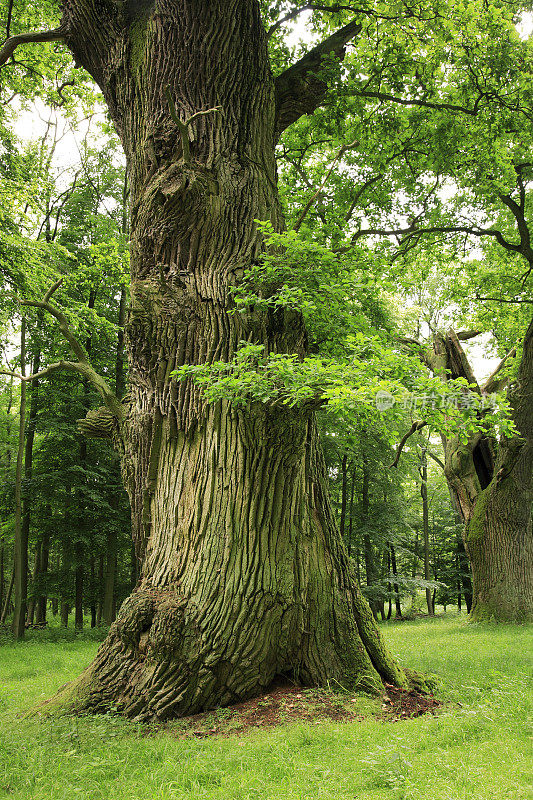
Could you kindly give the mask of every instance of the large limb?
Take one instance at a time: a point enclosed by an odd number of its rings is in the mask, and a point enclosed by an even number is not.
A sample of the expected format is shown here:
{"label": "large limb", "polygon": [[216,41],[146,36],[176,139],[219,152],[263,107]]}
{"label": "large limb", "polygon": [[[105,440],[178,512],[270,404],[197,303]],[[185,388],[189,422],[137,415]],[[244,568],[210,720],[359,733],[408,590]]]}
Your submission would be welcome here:
{"label": "large limb", "polygon": [[503,390],[509,383],[509,378],[507,375],[501,376],[502,371],[510,359],[516,357],[516,348],[512,348],[510,352],[505,355],[496,368],[487,379],[482,387],[482,394],[489,394]]}
{"label": "large limb", "polygon": [[19,34],[8,38],[4,43],[0,52],[0,66],[4,65],[13,54],[19,45],[30,43],[37,43],[61,41],[65,41],[66,33],[65,27],[61,26],[57,28],[49,31]]}
{"label": "large limb", "polygon": [[278,76],[275,81],[276,103],[276,137],[303,115],[310,114],[325,101],[327,90],[327,83],[317,75],[321,68],[324,58],[331,54],[342,60],[346,51],[346,45],[360,33],[362,26],[358,20],[353,20],[312,49],[301,59]]}
{"label": "large limb", "polygon": [[408,439],[414,434],[418,432],[423,428],[428,425],[428,422],[423,420],[414,421],[411,427],[404,436],[400,442],[398,446],[395,458],[393,462],[390,466],[392,468],[397,468],[401,455],[403,449]]}

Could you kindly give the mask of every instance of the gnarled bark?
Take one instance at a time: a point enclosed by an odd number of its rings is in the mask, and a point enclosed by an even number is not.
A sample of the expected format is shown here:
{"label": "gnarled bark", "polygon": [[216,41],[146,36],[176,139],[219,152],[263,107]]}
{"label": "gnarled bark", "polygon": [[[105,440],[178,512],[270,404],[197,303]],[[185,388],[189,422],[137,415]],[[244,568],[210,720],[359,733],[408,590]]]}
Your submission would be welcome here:
{"label": "gnarled bark", "polygon": [[[475,621],[490,619],[505,621],[533,620],[533,541],[532,518],[533,490],[533,321],[524,337],[523,350],[517,382],[511,389],[509,398],[518,435],[497,440],[478,433],[463,444],[457,437],[444,441],[446,478],[465,526],[463,536],[473,575],[473,591],[471,619]],[[437,375],[448,369],[450,377],[464,377],[477,387],[477,382],[456,334],[450,330],[446,335],[437,335],[434,345],[434,353],[429,355],[428,362]],[[478,387],[478,391],[493,391],[496,385],[495,376],[491,376],[483,388]]]}

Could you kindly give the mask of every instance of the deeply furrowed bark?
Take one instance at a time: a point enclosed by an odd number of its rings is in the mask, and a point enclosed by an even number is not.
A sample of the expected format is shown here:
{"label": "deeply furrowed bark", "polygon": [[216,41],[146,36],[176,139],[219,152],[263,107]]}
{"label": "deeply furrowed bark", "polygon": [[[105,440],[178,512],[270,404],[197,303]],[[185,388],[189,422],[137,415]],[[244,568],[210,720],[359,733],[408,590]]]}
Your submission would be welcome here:
{"label": "deeply furrowed bark", "polygon": [[[472,569],[473,581],[473,595],[470,616],[471,620],[524,621],[533,620],[533,540],[532,517],[533,490],[533,321],[524,338],[523,352],[517,381],[510,394],[513,418],[519,435],[494,440],[477,433],[465,444],[454,438],[445,442],[445,471],[452,496],[464,522],[463,538]],[[442,364],[452,377],[466,377],[470,384],[476,382],[456,335],[450,332],[436,341],[436,357],[442,356]]]}
{"label": "deeply furrowed bark", "polygon": [[[332,518],[314,416],[309,411],[277,409],[257,404],[240,411],[223,402],[209,407],[196,386],[170,380],[170,372],[181,364],[230,359],[242,339],[264,344],[268,351],[306,353],[306,336],[300,315],[287,311],[231,314],[231,288],[259,255],[262,245],[254,220],[270,219],[278,229],[282,225],[277,196],[274,152],[275,94],[256,0],[179,0],[121,4],[120,14],[110,6],[68,0],[64,10],[70,48],[101,86],[125,150],[131,186],[132,294],[126,337],[130,367],[130,390],[125,424],[112,434],[121,452],[124,479],[132,504],[133,536],[143,570],[136,589],[122,607],[93,664],[53,702],[98,710],[112,707],[138,719],[165,718],[236,701],[263,691],[281,673],[311,684],[330,683],[379,691],[383,679],[402,686],[406,677],[387,652],[349,568],[348,559]],[[179,131],[170,114],[167,90],[182,121],[203,110],[222,107],[222,113],[200,116],[191,127],[190,160],[184,159]],[[105,414],[92,416],[86,423],[92,435],[110,435],[112,426]]]}
{"label": "deeply furrowed bark", "polygon": [[479,495],[465,529],[465,541],[469,556],[475,564],[473,601],[471,617],[475,622],[490,619],[509,621],[533,621],[533,522],[532,517],[533,495],[533,320],[526,333],[517,382],[510,394],[513,416],[518,432],[517,436],[502,438],[492,479]]}

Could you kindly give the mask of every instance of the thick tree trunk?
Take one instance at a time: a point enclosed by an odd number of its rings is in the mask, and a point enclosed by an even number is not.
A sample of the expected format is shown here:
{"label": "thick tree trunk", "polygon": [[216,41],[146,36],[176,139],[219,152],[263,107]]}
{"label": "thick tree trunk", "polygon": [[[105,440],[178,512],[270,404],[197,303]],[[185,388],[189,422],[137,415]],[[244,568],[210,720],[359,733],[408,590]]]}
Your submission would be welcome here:
{"label": "thick tree trunk", "polygon": [[[519,436],[503,438],[498,442],[478,434],[464,444],[456,440],[445,441],[446,478],[465,525],[463,535],[465,547],[472,568],[473,584],[470,617],[474,620],[520,621],[533,619],[533,541],[532,518],[533,488],[533,320],[525,334],[517,381],[509,392],[512,414]],[[466,377],[471,384],[476,382],[456,334],[450,331],[437,341],[435,349],[442,354],[443,363],[453,377]],[[466,580],[465,597],[468,604],[468,584]]]}
{"label": "thick tree trunk", "polygon": [[478,496],[465,528],[465,543],[474,570],[474,587],[471,617],[477,621],[487,619],[525,621],[533,621],[533,538],[532,515],[533,493],[533,319],[524,338],[523,352],[516,383],[509,394],[518,433],[516,437],[502,438],[493,477],[488,485]]}
{"label": "thick tree trunk", "polygon": [[[128,7],[130,16],[110,27],[93,17],[88,3],[69,2],[66,21],[73,32],[68,41],[78,58],[100,83],[125,148],[131,185],[132,287],[131,309],[126,329],[130,366],[130,391],[126,421],[114,437],[122,453],[123,475],[131,501],[134,538],[142,572],[134,593],[125,601],[91,667],[56,700],[98,710],[113,707],[137,719],[161,719],[234,702],[264,691],[280,673],[308,684],[332,683],[378,691],[383,679],[402,686],[406,678],[386,650],[350,570],[347,555],[332,518],[314,415],[309,411],[254,405],[238,410],[223,402],[208,407],[198,387],[169,380],[170,371],[181,364],[230,359],[242,339],[264,344],[267,351],[305,354],[306,336],[300,316],[292,312],[252,309],[246,314],[232,314],[231,288],[262,251],[254,219],[269,219],[280,228],[274,156],[275,103],[264,33],[256,0],[161,1]],[[184,148],[164,91],[166,86],[182,119],[219,105],[223,112],[199,117],[189,129],[193,140]]]}

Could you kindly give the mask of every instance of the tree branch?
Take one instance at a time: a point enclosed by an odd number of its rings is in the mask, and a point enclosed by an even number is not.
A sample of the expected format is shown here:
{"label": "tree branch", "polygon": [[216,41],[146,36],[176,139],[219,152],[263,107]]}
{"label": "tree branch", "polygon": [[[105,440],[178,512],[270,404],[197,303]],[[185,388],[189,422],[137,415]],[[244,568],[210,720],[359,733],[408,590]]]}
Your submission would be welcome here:
{"label": "tree branch", "polygon": [[474,298],[475,300],[480,302],[487,301],[492,301],[501,303],[512,304],[533,304],[533,298],[513,299],[509,299],[500,297],[480,296],[477,293]]}
{"label": "tree branch", "polygon": [[484,331],[478,330],[468,330],[464,331],[456,332],[457,339],[461,341],[466,341],[476,337],[480,335]]}
{"label": "tree branch", "polygon": [[[502,247],[513,252],[522,253],[522,248],[521,244],[514,244],[507,241],[499,230],[478,228],[470,226],[432,226],[425,228],[418,228],[412,224],[406,228],[390,229],[384,229],[376,228],[362,229],[354,233],[351,240],[353,244],[360,238],[364,236],[374,235],[387,236],[403,236],[401,243],[402,245],[410,239],[419,235],[435,233],[462,233],[479,237],[490,236],[494,237]],[[350,249],[348,248],[343,248],[338,252],[345,252]]]}
{"label": "tree branch", "polygon": [[276,139],[288,127],[303,115],[311,113],[324,102],[327,90],[327,83],[316,75],[320,69],[324,58],[332,53],[341,60],[344,58],[347,44],[360,33],[362,26],[357,20],[353,20],[312,49],[305,56],[282,73],[275,80],[276,104]]}
{"label": "tree branch", "polygon": [[419,420],[418,421],[414,421],[410,429],[404,436],[400,442],[397,449],[395,459],[389,468],[397,468],[401,455],[403,449],[408,439],[427,425],[427,421]]}
{"label": "tree branch", "polygon": [[479,96],[475,102],[473,108],[468,108],[463,106],[447,103],[436,103],[419,99],[400,98],[384,92],[361,89],[355,92],[360,96],[372,98],[394,103],[405,106],[416,106],[438,110],[447,110],[465,114],[471,116],[476,116],[479,110],[479,103],[484,95]]}
{"label": "tree branch", "polygon": [[54,284],[45,294],[42,301],[33,301],[25,300],[21,301],[21,305],[41,309],[52,315],[58,322],[62,333],[78,361],[69,361],[63,360],[54,363],[37,373],[27,376],[10,371],[0,370],[0,374],[7,375],[17,378],[24,382],[30,381],[60,370],[68,370],[78,372],[93,385],[102,398],[105,404],[116,420],[120,423],[123,418],[123,410],[122,405],[104,378],[95,371],[91,364],[86,350],[73,333],[67,318],[62,311],[50,303],[50,299],[62,284],[62,279]]}
{"label": "tree branch", "polygon": [[438,465],[443,471],[444,473],[445,469],[445,466],[441,459],[435,454],[431,451],[427,449],[426,450],[427,455],[431,457],[434,462],[438,464]]}
{"label": "tree branch", "polygon": [[346,151],[358,145],[358,141],[356,140],[350,144],[342,146],[338,151],[333,160],[329,169],[323,179],[319,187],[309,200],[297,220],[294,226],[294,230],[297,232],[300,228],[302,223],[315,201],[321,194],[335,167]]}
{"label": "tree branch", "polygon": [[508,377],[501,380],[497,380],[498,375],[506,364],[508,360],[516,356],[516,348],[514,348],[508,353],[507,353],[496,368],[487,379],[481,389],[482,394],[489,394],[496,391],[500,391],[508,382]]}
{"label": "tree branch", "polygon": [[320,11],[330,13],[337,13],[341,11],[349,11],[353,13],[357,12],[366,14],[371,13],[366,9],[360,9],[347,5],[339,5],[327,6],[310,3],[294,9],[271,25],[267,32],[267,39],[270,39],[275,32],[286,22],[289,22],[296,18],[306,11]]}
{"label": "tree branch", "polygon": [[19,34],[8,38],[4,43],[0,52],[0,66],[6,63],[13,54],[18,46],[27,43],[35,43],[61,41],[65,41],[66,32],[63,26],[53,30],[31,33]]}

